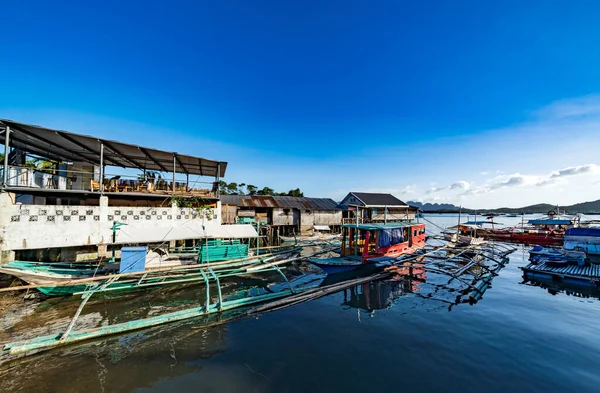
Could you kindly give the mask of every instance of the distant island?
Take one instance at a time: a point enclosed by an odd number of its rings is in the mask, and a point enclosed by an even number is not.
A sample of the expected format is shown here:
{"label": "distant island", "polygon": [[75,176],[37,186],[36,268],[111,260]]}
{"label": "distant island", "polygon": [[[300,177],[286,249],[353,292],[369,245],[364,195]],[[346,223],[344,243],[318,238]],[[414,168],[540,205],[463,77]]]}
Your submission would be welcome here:
{"label": "distant island", "polygon": [[[505,213],[516,214],[545,213],[558,210],[556,205],[545,203],[515,208],[504,207],[493,209],[471,209],[463,207],[461,212],[468,213]],[[457,213],[461,208],[452,204],[440,203],[424,203],[413,201],[407,201],[408,205],[416,207],[420,209],[424,212],[437,213]],[[588,214],[596,213],[600,214],[600,200],[586,202],[565,206],[558,206],[561,213],[566,213],[573,214],[577,213]]]}

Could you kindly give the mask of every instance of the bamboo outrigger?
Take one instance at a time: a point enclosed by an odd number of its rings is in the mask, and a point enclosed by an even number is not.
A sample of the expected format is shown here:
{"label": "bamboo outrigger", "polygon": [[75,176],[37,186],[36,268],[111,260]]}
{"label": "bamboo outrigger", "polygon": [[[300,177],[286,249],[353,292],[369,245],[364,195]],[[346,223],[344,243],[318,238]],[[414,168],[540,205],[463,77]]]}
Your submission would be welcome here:
{"label": "bamboo outrigger", "polygon": [[[280,265],[306,258],[300,257],[277,261],[263,261],[239,268],[247,274],[277,270],[285,280],[280,282],[281,288],[275,291],[273,287],[261,292],[256,288],[243,290],[227,298],[222,297],[221,278],[227,277],[228,273],[215,271],[219,263],[194,266],[202,277],[206,292],[205,303],[191,308],[151,317],[79,331],[75,329],[76,322],[89,299],[95,294],[103,291],[102,284],[82,294],[82,301],[67,327],[59,333],[5,344],[3,348],[4,356],[10,359],[53,348],[109,335],[117,334],[252,306],[244,315],[275,310],[321,297],[336,292],[353,285],[357,285],[377,279],[409,276],[428,284],[433,284],[434,291],[429,295],[420,295],[424,298],[438,300],[451,306],[466,302],[473,303],[479,300],[493,279],[508,261],[507,256],[516,249],[504,245],[488,244],[478,247],[473,246],[452,249],[452,253],[447,245],[425,248],[421,254],[404,255],[399,257],[390,266],[382,267],[369,276],[331,283],[324,280],[325,275],[304,274],[290,281],[281,270]],[[455,298],[448,300],[433,295],[439,294],[442,289]],[[216,289],[216,301],[212,301],[211,294],[213,284]],[[436,283],[435,276],[441,277],[442,281]]]}

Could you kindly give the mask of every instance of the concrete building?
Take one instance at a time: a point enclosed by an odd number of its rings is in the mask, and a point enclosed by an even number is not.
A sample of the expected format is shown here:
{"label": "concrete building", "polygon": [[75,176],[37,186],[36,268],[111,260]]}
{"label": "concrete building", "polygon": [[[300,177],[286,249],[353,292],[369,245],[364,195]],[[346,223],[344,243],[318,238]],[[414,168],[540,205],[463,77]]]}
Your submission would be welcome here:
{"label": "concrete building", "polygon": [[339,231],[342,223],[342,210],[338,208],[336,202],[328,198],[319,198],[276,196],[221,195],[221,215],[223,224],[230,224],[238,222],[243,222],[247,219],[261,222],[275,230],[275,235],[311,234],[320,227],[328,227],[332,231]]}
{"label": "concrete building", "polygon": [[357,214],[360,223],[375,222],[387,222],[410,221],[415,220],[418,208],[412,207],[397,198],[391,194],[381,193],[351,192],[340,202],[339,207],[344,210],[344,222],[348,223],[356,221]]}
{"label": "concrete building", "polygon": [[[4,120],[0,120],[0,143],[4,144],[4,162],[1,170],[0,213],[0,263],[8,262],[18,256],[37,254],[40,260],[71,258],[102,256],[110,245],[158,243],[204,238],[256,237],[256,231],[249,225],[222,226],[218,186],[219,179],[225,175],[227,163],[82,135]],[[120,224],[119,230],[113,230],[114,223]]]}

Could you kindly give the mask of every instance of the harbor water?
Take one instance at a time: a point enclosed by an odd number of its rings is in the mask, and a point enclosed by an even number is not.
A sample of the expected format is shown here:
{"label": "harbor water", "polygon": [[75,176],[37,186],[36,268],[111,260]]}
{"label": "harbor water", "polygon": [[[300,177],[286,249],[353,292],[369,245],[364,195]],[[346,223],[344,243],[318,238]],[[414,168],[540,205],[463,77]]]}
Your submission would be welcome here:
{"label": "harbor water", "polygon": [[[519,246],[478,303],[452,304],[435,296],[419,297],[421,282],[393,280],[367,284],[294,306],[254,317],[237,318],[235,313],[140,331],[49,351],[0,367],[0,392],[221,392],[544,392],[599,392],[600,341],[597,334],[600,321],[600,303],[595,289],[560,286],[551,282],[524,282],[520,268],[528,263],[527,247]],[[184,290],[148,292],[139,297],[129,295],[122,299],[106,299],[93,303],[86,323],[96,323],[109,315],[113,323],[141,312],[150,314],[170,305],[180,307],[193,303],[201,288],[193,287]],[[77,307],[79,301],[54,299],[3,314],[0,341],[5,342],[24,331],[52,332],[64,324]],[[427,215],[426,220],[445,228],[457,223],[457,215]],[[517,224],[522,219],[501,217],[497,219],[506,225]],[[428,223],[428,230],[435,231],[435,226]]]}

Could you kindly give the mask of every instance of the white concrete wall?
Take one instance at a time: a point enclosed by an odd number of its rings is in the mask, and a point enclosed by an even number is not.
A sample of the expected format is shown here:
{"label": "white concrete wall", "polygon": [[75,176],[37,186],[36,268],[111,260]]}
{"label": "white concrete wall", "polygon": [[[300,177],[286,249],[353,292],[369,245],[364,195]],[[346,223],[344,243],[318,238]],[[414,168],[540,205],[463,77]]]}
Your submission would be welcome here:
{"label": "white concrete wall", "polygon": [[128,207],[108,206],[108,198],[102,197],[99,206],[59,206],[14,204],[11,195],[7,193],[0,193],[0,251],[110,244],[112,240],[112,227],[113,221],[126,223],[117,233],[116,243],[145,243],[161,241],[191,239],[205,237],[220,237],[222,232],[221,227],[221,207],[219,202],[216,209],[211,209],[200,214],[194,208],[162,207]]}

